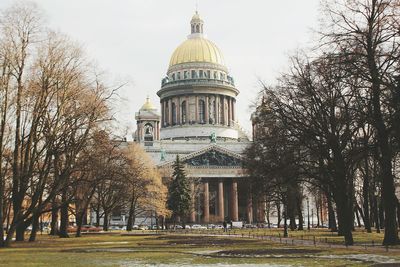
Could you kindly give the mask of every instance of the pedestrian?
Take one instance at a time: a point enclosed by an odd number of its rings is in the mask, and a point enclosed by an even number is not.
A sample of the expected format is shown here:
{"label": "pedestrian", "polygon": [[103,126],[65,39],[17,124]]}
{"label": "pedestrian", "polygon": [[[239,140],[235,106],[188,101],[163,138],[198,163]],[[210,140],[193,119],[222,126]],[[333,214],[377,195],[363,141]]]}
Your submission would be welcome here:
{"label": "pedestrian", "polygon": [[227,232],[227,223],[224,219],[223,224],[224,232]]}

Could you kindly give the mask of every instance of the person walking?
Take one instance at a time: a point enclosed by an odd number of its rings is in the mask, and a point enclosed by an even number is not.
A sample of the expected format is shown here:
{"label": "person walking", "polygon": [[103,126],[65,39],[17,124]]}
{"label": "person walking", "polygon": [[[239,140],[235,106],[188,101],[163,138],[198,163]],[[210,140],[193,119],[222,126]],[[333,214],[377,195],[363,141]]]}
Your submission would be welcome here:
{"label": "person walking", "polygon": [[227,232],[227,223],[224,219],[223,224],[224,232]]}

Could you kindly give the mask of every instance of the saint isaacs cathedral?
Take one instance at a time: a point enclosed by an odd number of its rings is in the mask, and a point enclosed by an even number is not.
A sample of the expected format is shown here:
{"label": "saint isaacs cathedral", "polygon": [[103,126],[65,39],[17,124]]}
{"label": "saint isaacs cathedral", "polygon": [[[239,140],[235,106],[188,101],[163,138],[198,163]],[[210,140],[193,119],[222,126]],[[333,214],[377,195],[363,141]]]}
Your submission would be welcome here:
{"label": "saint isaacs cathedral", "polygon": [[249,188],[250,184],[246,172],[242,167],[242,155],[246,147],[250,144],[250,140],[238,124],[236,110],[236,98],[240,91],[235,86],[234,78],[228,73],[221,50],[211,41],[205,38],[203,31],[204,22],[196,11],[190,22],[191,33],[183,43],[178,46],[172,55],[166,75],[162,80],[161,87],[157,94],[160,99],[161,110],[159,111],[148,99],[136,114],[137,129],[134,135],[134,140],[143,146],[145,150],[152,158],[165,178],[172,177],[172,166],[178,155],[185,164],[186,173],[191,182],[191,187],[194,197],[193,206],[189,221],[201,223],[220,222],[224,220],[255,222],[264,220],[264,208],[262,202],[252,198]]}

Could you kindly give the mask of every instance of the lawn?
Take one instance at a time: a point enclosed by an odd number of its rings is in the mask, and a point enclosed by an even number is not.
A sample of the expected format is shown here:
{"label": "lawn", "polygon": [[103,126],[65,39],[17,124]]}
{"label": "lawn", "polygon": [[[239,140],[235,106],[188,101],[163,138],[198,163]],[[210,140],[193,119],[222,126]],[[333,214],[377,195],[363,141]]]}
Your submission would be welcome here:
{"label": "lawn", "polygon": [[[311,228],[313,229],[300,231],[296,230],[292,231],[288,230],[288,237],[291,238],[303,240],[310,240],[314,241],[319,242],[334,244],[344,244],[344,236],[338,236],[336,232],[332,232],[328,229],[318,228]],[[353,233],[354,244],[363,246],[367,245],[369,247],[376,246],[380,246],[382,243],[384,235],[384,230],[381,230],[381,233],[377,233],[374,231],[371,233],[367,233],[365,229],[361,229],[357,228]],[[283,237],[283,228],[256,228],[254,229],[234,229],[229,233],[233,234],[237,234],[247,236],[264,236]],[[212,230],[213,233],[223,234],[223,230]]]}
{"label": "lawn", "polygon": [[135,266],[208,266],[244,266],[365,266],[396,266],[385,264],[389,263],[400,262],[400,256],[397,251],[381,252],[363,251],[326,248],[293,246],[273,243],[269,241],[245,238],[238,238],[202,235],[196,234],[134,234],[114,233],[108,234],[86,235],[80,238],[61,239],[40,234],[37,242],[33,243],[26,242],[14,243],[12,248],[0,249],[0,266],[122,266],[126,267]]}

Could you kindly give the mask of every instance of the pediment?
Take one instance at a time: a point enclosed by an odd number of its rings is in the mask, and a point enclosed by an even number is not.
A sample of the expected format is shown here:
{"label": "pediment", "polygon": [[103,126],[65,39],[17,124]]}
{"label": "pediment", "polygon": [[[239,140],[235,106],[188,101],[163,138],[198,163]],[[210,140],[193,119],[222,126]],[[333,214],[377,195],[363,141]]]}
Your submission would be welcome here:
{"label": "pediment", "polygon": [[181,160],[188,166],[197,167],[205,166],[226,167],[238,167],[242,166],[241,156],[231,152],[223,150],[215,146],[214,146],[202,151],[195,153],[191,154]]}

